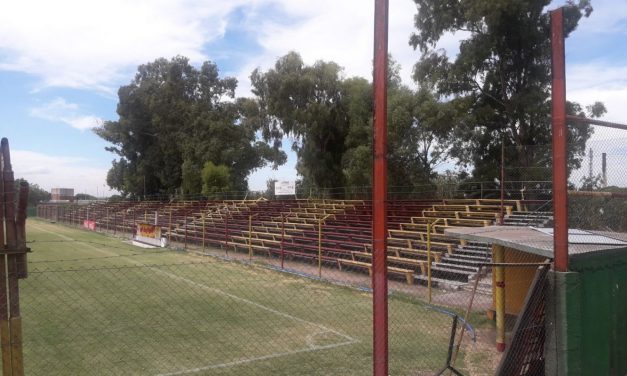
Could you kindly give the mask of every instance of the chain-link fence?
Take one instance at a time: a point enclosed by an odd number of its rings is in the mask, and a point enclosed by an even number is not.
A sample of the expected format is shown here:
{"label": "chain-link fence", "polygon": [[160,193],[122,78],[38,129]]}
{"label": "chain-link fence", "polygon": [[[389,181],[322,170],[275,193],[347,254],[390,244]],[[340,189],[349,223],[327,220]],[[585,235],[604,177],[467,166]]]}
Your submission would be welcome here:
{"label": "chain-link fence", "polygon": [[[30,347],[27,353],[45,363],[52,361],[37,352],[73,343],[77,332],[112,332],[108,341],[90,335],[76,342],[77,355],[56,365],[58,374],[65,369],[94,369],[115,361],[130,374],[180,374],[196,372],[210,374],[369,374],[372,361],[372,297],[370,288],[372,268],[371,202],[358,200],[257,200],[238,201],[104,202],[81,205],[40,205],[39,217],[63,224],[36,221],[32,223],[34,258],[32,277],[24,290],[33,314],[47,317],[29,333],[29,340],[36,340],[51,327],[68,329],[66,341]],[[497,257],[491,244],[445,233],[460,228],[480,229],[495,225],[504,214],[506,225],[528,224],[530,217],[545,224],[551,221],[528,210],[532,203],[517,199],[482,199],[457,198],[451,199],[389,200],[388,211],[389,341],[391,373],[403,375],[432,374],[449,366],[464,374],[492,375],[513,335],[514,323],[525,307],[524,301],[537,267],[547,259],[509,251]],[[507,306],[499,311],[495,262],[524,265],[500,270],[507,283]],[[166,248],[140,248],[120,242],[156,235]],[[58,303],[62,314],[41,314]],[[51,372],[52,367],[33,365],[33,372]],[[91,348],[100,356],[85,356],[80,350]],[[48,296],[43,305],[38,296]],[[69,313],[76,311],[83,319]]]}
{"label": "chain-link fence", "polygon": [[[159,374],[370,374],[372,359],[372,202],[358,199],[260,199],[250,200],[127,201],[40,205],[37,215],[49,221],[33,221],[31,276],[24,285],[24,310],[35,317],[26,333],[25,352],[30,373]],[[579,343],[597,358],[624,348],[609,331],[619,326],[625,257],[624,188],[620,175],[624,137],[598,127],[584,149],[579,143],[569,154],[569,248],[572,273],[546,271],[554,256],[551,148],[543,145],[504,148],[505,162],[493,182],[459,182],[431,187],[431,194],[422,196],[418,189],[397,188],[388,200],[387,269],[389,280],[389,354],[391,374],[409,375],[457,372],[470,375],[505,374],[556,374],[564,366],[584,368],[590,364],[600,370],[622,369],[622,362],[604,368],[590,359],[583,364],[566,345],[572,338],[595,337],[594,345]],[[601,313],[591,308],[575,309],[572,305],[576,295],[599,301],[609,308]],[[596,314],[611,318],[599,336],[588,324]],[[340,189],[345,197],[356,197],[369,191]],[[156,248],[137,248],[130,239],[152,243]]]}
{"label": "chain-link fence", "polygon": [[[627,266],[627,172],[624,167],[627,160],[627,130],[594,125],[594,132],[585,145],[585,155],[579,168],[572,171],[569,176],[568,215],[568,236],[569,270],[578,277],[576,281],[565,281],[569,287],[575,287],[579,295],[569,294],[565,296],[561,306],[572,310],[576,315],[573,326],[567,333],[580,350],[571,357],[569,365],[581,369],[582,374],[619,374],[627,372],[627,361],[624,356],[627,351],[627,347],[618,339],[627,334],[627,328],[624,324],[624,314],[627,308],[627,293],[625,289]],[[569,142],[568,149],[573,150],[576,146]],[[575,300],[580,300],[581,304],[575,309]]]}

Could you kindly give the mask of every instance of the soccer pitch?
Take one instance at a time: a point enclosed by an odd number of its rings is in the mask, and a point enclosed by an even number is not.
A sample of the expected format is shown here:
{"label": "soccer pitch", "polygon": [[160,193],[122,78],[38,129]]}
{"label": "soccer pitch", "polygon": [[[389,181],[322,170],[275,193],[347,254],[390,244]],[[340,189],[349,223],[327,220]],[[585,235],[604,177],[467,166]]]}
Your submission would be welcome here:
{"label": "soccer pitch", "polygon": [[[29,256],[29,277],[21,282],[21,299],[24,330],[24,352],[26,373],[31,375],[366,375],[371,373],[372,358],[372,296],[367,292],[279,272],[265,267],[169,250],[139,248],[111,236],[30,219],[27,226],[27,236],[32,252]],[[431,374],[445,364],[452,318],[411,299],[392,295],[389,300],[390,342],[390,375],[414,375]],[[458,365],[463,369],[471,358],[461,353]]]}

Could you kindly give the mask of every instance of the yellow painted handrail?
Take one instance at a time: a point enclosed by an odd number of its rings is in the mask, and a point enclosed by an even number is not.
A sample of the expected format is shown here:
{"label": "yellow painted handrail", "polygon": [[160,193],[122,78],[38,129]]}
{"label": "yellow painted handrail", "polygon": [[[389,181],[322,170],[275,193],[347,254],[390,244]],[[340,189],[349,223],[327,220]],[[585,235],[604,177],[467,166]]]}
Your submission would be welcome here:
{"label": "yellow painted handrail", "polygon": [[322,223],[329,217],[333,214],[329,214],[318,220],[318,270],[319,278],[321,278],[322,258],[322,251],[321,247],[322,235]]}

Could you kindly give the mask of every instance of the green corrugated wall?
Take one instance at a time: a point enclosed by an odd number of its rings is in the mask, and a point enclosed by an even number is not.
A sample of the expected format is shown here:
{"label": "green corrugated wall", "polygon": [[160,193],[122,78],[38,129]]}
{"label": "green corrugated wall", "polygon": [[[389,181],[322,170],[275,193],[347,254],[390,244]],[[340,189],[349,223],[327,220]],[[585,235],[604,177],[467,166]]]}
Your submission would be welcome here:
{"label": "green corrugated wall", "polygon": [[627,375],[627,249],[622,249],[571,257],[570,270],[580,273],[581,349],[580,356],[583,375]]}
{"label": "green corrugated wall", "polygon": [[627,249],[622,249],[570,256],[570,273],[553,272],[549,275],[551,291],[547,308],[546,369],[548,375],[600,375],[623,376],[627,375]]}

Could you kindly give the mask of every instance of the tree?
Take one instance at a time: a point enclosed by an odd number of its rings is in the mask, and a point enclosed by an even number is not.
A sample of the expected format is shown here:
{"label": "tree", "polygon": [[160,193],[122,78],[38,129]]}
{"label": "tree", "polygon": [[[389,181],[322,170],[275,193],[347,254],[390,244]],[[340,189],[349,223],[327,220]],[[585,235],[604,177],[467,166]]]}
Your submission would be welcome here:
{"label": "tree", "polygon": [[275,193],[275,183],[279,180],[272,178],[270,178],[266,180],[266,189],[263,195],[263,197],[267,198],[268,199],[272,199],[276,198]]}
{"label": "tree", "polygon": [[51,198],[51,194],[43,189],[37,184],[31,184],[26,180],[22,178],[16,178],[15,181],[15,195],[16,201],[18,198],[19,187],[22,182],[25,182],[29,184],[28,202],[28,206],[36,206],[40,203],[45,201],[49,201]]}
{"label": "tree", "polygon": [[[506,155],[506,164],[532,171],[529,167],[546,166],[551,162],[549,148],[527,148],[522,146],[550,145],[550,57],[549,16],[545,9],[549,6],[550,0],[522,0],[513,2],[508,0],[414,0],[419,9],[414,22],[418,31],[410,37],[410,45],[422,51],[422,57],[414,68],[414,79],[424,88],[428,88],[449,99],[457,114],[454,125],[455,139],[451,153],[463,163],[474,167],[474,178],[493,178],[498,169],[501,144],[516,151]],[[570,128],[569,168],[579,168],[586,142],[593,131],[588,124],[573,124]],[[576,27],[582,16],[589,16],[592,10],[589,0],[569,0],[565,6],[565,35],[569,35]],[[467,36],[461,41],[459,54],[451,60],[444,51],[435,48],[443,35],[450,32]],[[604,112],[602,104],[597,103],[589,108],[588,116],[598,116]],[[569,113],[582,113],[579,104],[569,103]]]}
{"label": "tree", "polygon": [[211,62],[204,62],[200,68],[193,67],[185,57],[178,56],[170,60],[162,58],[138,67],[138,71],[131,84],[121,87],[118,92],[119,100],[117,111],[120,120],[107,122],[93,131],[114,146],[105,148],[118,156],[107,176],[109,186],[120,191],[124,195],[137,195],[171,194],[181,190],[188,194],[198,194],[201,190],[200,177],[204,164],[209,161],[215,164],[228,166],[231,186],[239,190],[247,190],[246,178],[250,172],[270,162],[280,164],[285,162],[286,156],[275,146],[268,145],[270,138],[259,140],[256,135],[261,125],[251,113],[253,106],[247,100],[234,100],[234,93],[237,83],[233,77],[220,78],[217,66]]}
{"label": "tree", "polygon": [[[265,115],[266,133],[278,135],[287,134],[295,139],[293,147],[298,156],[297,171],[303,177],[301,186],[307,189],[370,186],[372,173],[372,140],[373,92],[372,84],[366,79],[355,77],[345,79],[341,75],[342,69],[336,63],[319,61],[310,66],[306,65],[297,53],[292,52],[277,61],[274,68],[264,73],[257,70],[252,74],[253,90],[261,107],[259,113]],[[438,102],[432,94],[425,90],[415,92],[402,85],[399,74],[400,66],[390,57],[389,79],[389,153],[390,185],[407,185],[423,184],[433,177],[435,167],[449,156],[448,139],[450,135],[450,105]]]}
{"label": "tree", "polygon": [[450,108],[447,104],[438,102],[432,94],[425,90],[414,91],[402,86],[389,93],[389,106],[388,123],[390,128],[388,137],[389,147],[389,165],[391,181],[395,186],[413,186],[429,184],[437,177],[436,167],[448,159],[450,151],[449,140],[451,135],[450,122],[452,116]]}
{"label": "tree", "polygon": [[264,116],[266,135],[286,135],[295,139],[291,147],[298,154],[297,171],[303,178],[306,185],[322,188],[343,186],[342,157],[345,151],[344,143],[348,128],[348,121],[345,104],[342,99],[344,94],[341,75],[342,68],[333,62],[318,61],[311,66],[305,65],[299,54],[291,52],[277,60],[274,68],[264,73],[257,69],[251,75],[253,90],[261,107],[260,113]]}
{"label": "tree", "polygon": [[204,164],[202,171],[202,193],[213,198],[220,198],[220,196],[230,190],[230,172],[228,167],[224,165],[216,165],[209,161]]}
{"label": "tree", "polygon": [[75,200],[79,201],[80,200],[97,200],[97,197],[94,196],[86,193],[77,193],[75,196]]}

